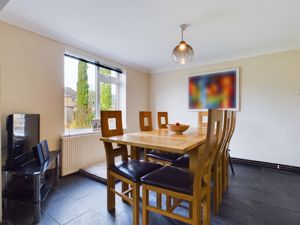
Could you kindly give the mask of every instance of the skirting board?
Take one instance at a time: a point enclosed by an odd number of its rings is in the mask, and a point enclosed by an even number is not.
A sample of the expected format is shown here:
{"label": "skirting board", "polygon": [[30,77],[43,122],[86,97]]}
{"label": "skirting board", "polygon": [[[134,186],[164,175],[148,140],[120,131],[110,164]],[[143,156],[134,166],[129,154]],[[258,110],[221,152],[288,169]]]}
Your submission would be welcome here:
{"label": "skirting board", "polygon": [[231,161],[235,163],[245,164],[250,165],[262,167],[276,169],[282,170],[295,172],[300,173],[300,167],[291,166],[287,165],[272,163],[259,161],[251,160],[244,159],[231,157]]}

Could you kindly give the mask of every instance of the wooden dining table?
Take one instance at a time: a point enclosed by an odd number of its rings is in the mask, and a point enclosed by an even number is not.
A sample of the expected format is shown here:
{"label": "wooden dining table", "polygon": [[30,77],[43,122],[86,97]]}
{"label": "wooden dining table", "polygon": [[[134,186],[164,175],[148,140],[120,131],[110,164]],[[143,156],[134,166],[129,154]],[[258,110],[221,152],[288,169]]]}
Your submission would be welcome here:
{"label": "wooden dining table", "polygon": [[189,168],[191,172],[196,170],[198,160],[202,153],[206,139],[206,134],[198,128],[190,128],[182,134],[175,133],[166,129],[162,129],[149,131],[145,131],[124,133],[123,135],[108,137],[101,137],[100,140],[105,142],[109,142],[118,144],[131,146],[131,159],[139,159],[139,152],[137,147],[149,149],[153,149],[168,152],[174,153],[187,154],[190,156]]}

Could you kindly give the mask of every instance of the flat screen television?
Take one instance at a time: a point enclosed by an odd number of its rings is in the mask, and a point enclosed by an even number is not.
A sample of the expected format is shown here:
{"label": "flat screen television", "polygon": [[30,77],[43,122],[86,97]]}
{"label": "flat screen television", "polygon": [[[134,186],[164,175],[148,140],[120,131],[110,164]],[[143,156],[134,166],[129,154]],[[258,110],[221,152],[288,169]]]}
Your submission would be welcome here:
{"label": "flat screen television", "polygon": [[189,110],[201,111],[214,108],[223,109],[235,110],[239,110],[239,72],[238,68],[231,69],[211,72],[192,75],[188,77],[188,106]]}
{"label": "flat screen television", "polygon": [[9,169],[15,169],[24,166],[28,162],[34,159],[32,148],[37,145],[40,141],[40,114],[12,114],[7,117],[6,123],[7,137],[7,154],[6,167]]}

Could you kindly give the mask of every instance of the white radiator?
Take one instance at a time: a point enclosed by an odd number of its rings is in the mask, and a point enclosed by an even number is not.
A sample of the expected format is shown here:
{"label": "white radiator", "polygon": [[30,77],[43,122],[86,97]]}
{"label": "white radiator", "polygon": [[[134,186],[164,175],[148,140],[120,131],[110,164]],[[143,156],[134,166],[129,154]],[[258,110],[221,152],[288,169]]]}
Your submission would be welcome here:
{"label": "white radiator", "polygon": [[62,139],[62,157],[61,155],[62,176],[77,172],[80,169],[101,161],[105,161],[105,152],[103,144],[100,140],[100,136],[101,134],[97,132],[97,133],[83,135],[73,136],[63,136]]}

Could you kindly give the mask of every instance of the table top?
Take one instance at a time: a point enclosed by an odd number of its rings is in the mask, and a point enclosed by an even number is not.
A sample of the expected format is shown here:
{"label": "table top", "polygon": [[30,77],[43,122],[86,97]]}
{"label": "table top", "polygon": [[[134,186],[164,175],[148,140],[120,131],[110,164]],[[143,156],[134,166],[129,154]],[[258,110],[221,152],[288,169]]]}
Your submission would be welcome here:
{"label": "table top", "polygon": [[119,136],[107,137],[101,137],[100,140],[102,141],[134,146],[144,148],[160,150],[170,152],[183,154],[187,152],[204,143],[206,139],[206,134],[201,133],[201,129],[195,128],[190,128],[182,134],[178,134],[168,130],[169,129],[163,129],[157,130],[128,133]]}

